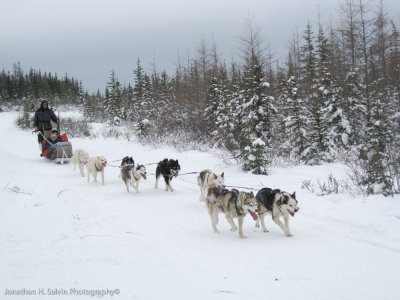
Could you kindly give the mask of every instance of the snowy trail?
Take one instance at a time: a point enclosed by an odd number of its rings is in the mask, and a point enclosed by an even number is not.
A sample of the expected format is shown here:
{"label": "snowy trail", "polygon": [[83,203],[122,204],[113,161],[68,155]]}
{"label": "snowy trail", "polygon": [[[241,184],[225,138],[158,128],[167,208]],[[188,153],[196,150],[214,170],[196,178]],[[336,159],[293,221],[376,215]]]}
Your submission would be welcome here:
{"label": "snowy trail", "polygon": [[[15,113],[0,113],[0,132],[3,142],[0,147],[0,299],[19,299],[19,296],[4,296],[5,290],[42,289],[119,289],[121,294],[113,296],[122,299],[396,299],[400,291],[400,197],[388,198],[377,196],[365,198],[342,194],[319,197],[299,188],[304,179],[325,179],[330,172],[339,177],[344,175],[344,167],[339,164],[309,167],[273,168],[270,176],[257,176],[244,173],[238,167],[226,166],[213,154],[194,151],[178,152],[170,148],[156,149],[120,139],[71,139],[74,149],[84,148],[92,155],[105,155],[109,161],[131,154],[138,163],[152,163],[168,157],[179,159],[183,173],[209,168],[217,172],[225,171],[226,184],[257,187],[267,186],[296,192],[301,210],[290,222],[293,237],[287,238],[269,217],[265,218],[270,233],[263,233],[248,216],[245,221],[244,232],[249,239],[239,239],[237,232],[231,233],[224,217],[220,217],[220,234],[214,234],[204,204],[199,202],[199,192],[194,174],[172,180],[175,193],[167,193],[161,180],[158,191],[154,189],[154,175],[139,184],[140,194],[127,193],[118,173],[118,168],[106,167],[106,186],[86,180],[70,165],[55,165],[39,157],[35,135],[14,128]],[[28,299],[44,299],[44,295],[35,295]],[[148,166],[147,171],[154,174],[155,166]]]}

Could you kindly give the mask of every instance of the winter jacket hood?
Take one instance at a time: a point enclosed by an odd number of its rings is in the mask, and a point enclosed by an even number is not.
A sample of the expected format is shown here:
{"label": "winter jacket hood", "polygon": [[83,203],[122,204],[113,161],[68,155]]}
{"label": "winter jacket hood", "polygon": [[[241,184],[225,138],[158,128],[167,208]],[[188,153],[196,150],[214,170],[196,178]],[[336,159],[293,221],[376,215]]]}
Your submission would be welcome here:
{"label": "winter jacket hood", "polygon": [[[41,105],[39,109],[40,110],[42,111],[49,110],[48,101],[47,100],[43,100],[41,103]],[[47,104],[47,107],[45,108],[42,106],[45,104]]]}

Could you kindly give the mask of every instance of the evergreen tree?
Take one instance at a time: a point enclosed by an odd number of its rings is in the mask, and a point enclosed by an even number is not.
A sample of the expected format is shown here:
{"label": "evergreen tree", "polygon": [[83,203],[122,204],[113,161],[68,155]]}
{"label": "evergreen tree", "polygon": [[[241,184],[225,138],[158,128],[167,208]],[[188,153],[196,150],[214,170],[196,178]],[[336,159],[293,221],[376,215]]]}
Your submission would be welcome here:
{"label": "evergreen tree", "polygon": [[305,110],[304,100],[300,97],[299,92],[300,86],[297,78],[288,74],[289,78],[283,83],[282,96],[282,105],[281,109],[283,113],[283,123],[282,125],[283,129],[282,133],[283,137],[280,148],[285,154],[294,159],[301,159],[306,147],[307,135],[306,116],[307,114]]}
{"label": "evergreen tree", "polygon": [[122,100],[122,94],[121,85],[115,75],[114,71],[112,69],[110,76],[110,80],[107,86],[106,101],[106,112],[107,118],[109,123],[115,125],[120,125],[121,121],[122,113],[122,106],[121,108]]}
{"label": "evergreen tree", "polygon": [[241,131],[241,157],[244,162],[244,169],[251,171],[256,174],[267,174],[267,167],[270,163],[268,156],[268,151],[270,147],[268,143],[271,138],[271,132],[272,122],[271,118],[273,109],[271,101],[274,99],[270,96],[266,96],[266,92],[269,84],[264,81],[264,74],[262,64],[253,50],[244,68],[244,73],[243,78],[244,88],[242,101],[240,108],[239,116],[243,121]]}
{"label": "evergreen tree", "polygon": [[357,69],[353,69],[348,72],[346,77],[345,84],[343,92],[344,102],[344,107],[346,118],[348,119],[350,128],[349,145],[357,148],[362,142],[364,138],[364,129],[366,125],[366,109],[365,94],[364,89],[360,81]]}
{"label": "evergreen tree", "polygon": [[149,87],[149,79],[141,66],[139,58],[137,61],[137,66],[134,71],[135,77],[135,85],[133,89],[133,102],[134,106],[133,109],[133,113],[137,131],[139,136],[143,137],[147,136],[148,132],[150,128],[150,118],[152,103]]}
{"label": "evergreen tree", "polygon": [[305,162],[309,164],[313,164],[320,163],[323,154],[326,150],[326,128],[323,119],[324,111],[323,106],[323,102],[318,93],[317,65],[317,57],[315,51],[313,31],[309,22],[306,27],[304,38],[305,43],[301,48],[301,63],[302,75],[301,80],[302,94],[301,94],[305,101],[307,108],[307,117],[306,115],[308,132],[305,145],[305,149],[301,155]]}
{"label": "evergreen tree", "polygon": [[326,137],[322,137],[324,145],[322,149],[326,149],[326,152],[323,157],[324,161],[329,161],[333,159],[337,156],[337,151],[348,145],[348,136],[351,131],[347,118],[343,111],[341,102],[342,98],[341,90],[337,84],[337,80],[333,76],[331,71],[332,67],[332,56],[330,52],[330,47],[321,25],[319,29],[317,50],[318,56],[318,77],[317,82],[318,98],[321,99],[320,103],[323,114],[322,117],[322,127],[326,133]]}

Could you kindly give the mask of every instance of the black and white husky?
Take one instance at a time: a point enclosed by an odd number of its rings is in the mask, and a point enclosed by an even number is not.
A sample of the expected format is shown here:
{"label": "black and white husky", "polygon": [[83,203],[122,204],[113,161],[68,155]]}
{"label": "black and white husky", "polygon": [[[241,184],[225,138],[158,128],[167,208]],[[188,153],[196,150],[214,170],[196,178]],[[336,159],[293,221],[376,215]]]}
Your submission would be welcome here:
{"label": "black and white husky", "polygon": [[200,187],[200,201],[204,201],[206,200],[206,196],[209,188],[215,186],[221,186],[221,188],[224,184],[224,172],[220,175],[214,174],[211,170],[207,169],[202,171],[201,171],[197,178],[197,182],[199,187]]}
{"label": "black and white husky", "polygon": [[[256,197],[258,206],[258,210],[259,220],[257,220],[256,227],[259,227],[259,222],[260,220],[264,232],[268,232],[266,227],[264,221],[265,214],[269,213],[272,215],[272,219],[283,231],[288,237],[293,235],[292,234],[289,229],[289,216],[290,214],[293,218],[295,214],[299,210],[298,203],[295,193],[291,194],[282,191],[278,189],[273,190],[269,188],[263,188],[257,192]],[[283,215],[284,221],[284,225],[279,218]]]}
{"label": "black and white husky", "polygon": [[180,166],[178,162],[178,160],[169,159],[163,159],[165,160],[159,162],[157,167],[156,170],[156,177],[155,190],[156,188],[157,190],[159,177],[162,175],[164,178],[166,186],[166,191],[170,191],[172,192],[175,190],[171,187],[170,182],[174,176],[177,176],[180,170]]}
{"label": "black and white husky", "polygon": [[130,192],[129,187],[130,186],[131,186],[135,189],[136,193],[140,193],[139,192],[138,188],[140,179],[142,178],[146,180],[147,179],[146,174],[146,170],[144,166],[139,164],[135,167],[133,158],[128,156],[124,157],[121,163],[121,177],[126,186],[127,191]]}

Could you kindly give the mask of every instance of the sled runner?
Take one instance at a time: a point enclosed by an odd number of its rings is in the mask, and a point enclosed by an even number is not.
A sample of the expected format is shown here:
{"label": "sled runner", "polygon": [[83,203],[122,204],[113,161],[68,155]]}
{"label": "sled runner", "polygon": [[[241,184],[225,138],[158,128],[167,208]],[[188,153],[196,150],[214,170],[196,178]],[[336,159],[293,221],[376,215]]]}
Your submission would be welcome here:
{"label": "sled runner", "polygon": [[69,163],[72,157],[73,153],[72,148],[72,144],[68,141],[64,142],[59,142],[57,145],[57,152],[55,162],[59,164]]}

